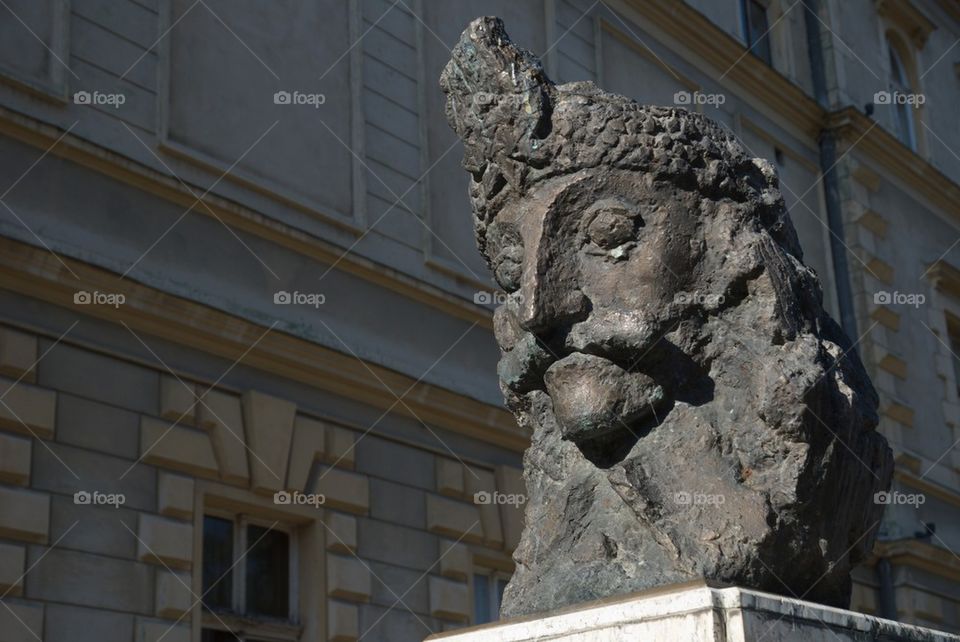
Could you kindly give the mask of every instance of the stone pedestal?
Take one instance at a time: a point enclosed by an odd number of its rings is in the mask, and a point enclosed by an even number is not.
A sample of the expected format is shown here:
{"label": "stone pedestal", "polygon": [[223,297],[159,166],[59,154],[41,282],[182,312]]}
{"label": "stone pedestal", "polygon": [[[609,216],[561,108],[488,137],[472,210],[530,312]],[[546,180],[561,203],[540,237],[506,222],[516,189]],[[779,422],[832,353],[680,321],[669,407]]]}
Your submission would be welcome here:
{"label": "stone pedestal", "polygon": [[695,582],[658,589],[621,597],[601,600],[536,616],[509,619],[494,623],[431,636],[427,640],[448,642],[531,642],[535,641],[618,642],[628,641],[649,642],[738,642],[863,641],[960,642],[960,636],[949,634],[804,601],[737,587],[721,587],[702,582]]}

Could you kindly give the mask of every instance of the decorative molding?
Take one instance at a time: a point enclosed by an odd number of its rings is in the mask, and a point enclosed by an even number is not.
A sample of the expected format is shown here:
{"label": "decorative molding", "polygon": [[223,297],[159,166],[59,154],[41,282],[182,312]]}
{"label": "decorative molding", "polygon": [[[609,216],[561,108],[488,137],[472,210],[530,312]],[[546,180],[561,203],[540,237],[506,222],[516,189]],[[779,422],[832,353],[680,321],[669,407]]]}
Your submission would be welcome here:
{"label": "decorative molding", "polygon": [[914,475],[920,475],[922,462],[921,459],[907,452],[902,452],[896,455],[895,460],[896,470],[902,472],[907,471]]}
{"label": "decorative molding", "polygon": [[47,544],[49,540],[50,524],[50,512],[51,496],[46,493],[25,489],[0,486],[0,537],[42,544]]}
{"label": "decorative molding", "polygon": [[878,362],[878,367],[896,376],[902,380],[906,380],[908,373],[908,366],[905,361],[891,354],[885,354]]}
{"label": "decorative molding", "polygon": [[467,584],[454,580],[433,576],[429,576],[428,583],[430,614],[435,618],[467,623],[469,620],[471,612],[470,592]]}
{"label": "decorative molding", "polygon": [[[229,199],[209,194],[202,199],[206,206],[194,208],[193,213],[218,218],[232,228],[252,234],[319,262],[336,265],[338,269],[395,292],[400,295],[430,306],[453,316],[492,330],[492,314],[490,310],[379,263],[352,253],[344,253],[343,248],[321,238],[281,223]],[[49,149],[51,155],[66,159],[181,206],[189,207],[195,203],[197,197],[176,179],[70,134],[52,146],[64,132],[59,129],[0,106],[0,133],[43,150]]]}
{"label": "decorative molding", "polygon": [[900,323],[900,315],[892,310],[888,307],[883,305],[876,305],[870,313],[870,317],[885,327],[894,331],[899,331]]}
{"label": "decorative molding", "polygon": [[[137,283],[129,279],[118,280],[115,274],[66,257],[61,257],[80,278],[85,287],[125,294],[127,303],[117,309],[101,306],[87,306],[84,312],[112,323],[126,322],[137,334],[141,332],[233,361],[245,353],[244,362],[247,366],[367,404],[375,408],[421,419],[428,424],[519,452],[527,448],[528,439],[508,411],[412,378],[374,363],[363,363],[354,357],[279,331],[266,333],[263,327],[232,315]],[[71,307],[78,284],[53,255],[42,249],[6,238],[0,238],[0,274],[6,289],[67,308]],[[391,390],[408,390],[404,404],[397,405]]]}
{"label": "decorative molding", "polygon": [[944,259],[942,259],[929,266],[926,273],[935,288],[946,294],[955,298],[960,299],[960,270]]}
{"label": "decorative molding", "polygon": [[36,368],[38,349],[37,338],[31,334],[19,332],[10,328],[0,327],[0,376],[9,377],[18,381],[26,381],[33,384],[36,380]]}
{"label": "decorative molding", "polygon": [[[907,188],[920,196],[955,224],[960,223],[960,185],[949,178],[916,153],[905,146],[894,136],[854,107],[848,107],[829,114],[825,128],[835,131],[848,145],[856,144],[857,155],[869,159],[904,183]],[[878,188],[885,177],[877,174]]]}
{"label": "decorative molding", "polygon": [[853,159],[848,163],[851,167],[850,174],[852,178],[866,188],[870,192],[875,192],[879,190],[881,183],[881,178],[876,172]]}
{"label": "decorative molding", "polygon": [[856,220],[857,223],[871,232],[880,239],[885,239],[889,228],[889,222],[882,216],[878,213],[867,208]]}
{"label": "decorative molding", "polygon": [[881,558],[889,559],[892,564],[917,568],[951,580],[955,582],[960,581],[960,563],[954,554],[949,551],[915,539],[905,539],[890,541],[880,541],[875,546],[872,559],[867,563],[872,566]]}
{"label": "decorative molding", "polygon": [[895,421],[911,429],[914,425],[914,410],[910,407],[897,401],[889,400],[886,405],[882,410],[883,414]]}
{"label": "decorative molding", "polygon": [[894,267],[881,259],[868,253],[867,256],[866,268],[869,273],[885,284],[892,286],[894,282]]}
{"label": "decorative molding", "polygon": [[0,392],[3,402],[0,406],[0,427],[41,439],[53,439],[56,423],[57,391],[19,381],[0,377]]}
{"label": "decorative molding", "polygon": [[877,14],[892,24],[897,26],[909,35],[914,46],[918,49],[922,49],[931,33],[938,27],[931,21],[909,0],[875,0],[874,4]]}
{"label": "decorative molding", "polygon": [[28,92],[35,96],[64,104],[69,101],[69,82],[67,76],[68,69],[64,63],[70,61],[70,47],[69,40],[71,13],[71,0],[47,0],[51,25],[51,42],[41,44],[48,49],[46,77],[42,78],[28,75],[18,70],[0,63],[0,79]]}
{"label": "decorative molding", "polygon": [[20,437],[0,431],[0,483],[22,486],[27,486],[30,480],[32,465],[32,436]]}

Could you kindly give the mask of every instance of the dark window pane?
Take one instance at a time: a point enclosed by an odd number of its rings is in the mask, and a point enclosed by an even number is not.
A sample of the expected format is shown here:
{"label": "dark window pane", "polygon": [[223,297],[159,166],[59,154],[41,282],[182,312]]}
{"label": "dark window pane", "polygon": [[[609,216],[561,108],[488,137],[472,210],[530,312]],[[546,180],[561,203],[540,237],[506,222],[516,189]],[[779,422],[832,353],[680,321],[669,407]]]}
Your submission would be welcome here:
{"label": "dark window pane", "polygon": [[203,605],[209,609],[232,609],[232,568],[234,561],[234,541],[233,522],[229,520],[204,515],[203,534]]}
{"label": "dark window pane", "polygon": [[958,395],[960,395],[960,355],[960,329],[948,319],[948,328],[951,351],[953,358],[953,368]]}
{"label": "dark window pane", "polygon": [[[895,133],[900,140],[911,149],[915,149],[915,137],[912,118],[911,106],[904,102],[894,102]],[[888,46],[891,70],[890,92],[892,97],[898,94],[908,94],[912,93],[902,61],[893,44],[888,41]]]}
{"label": "dark window pane", "polygon": [[247,556],[246,599],[247,614],[264,615],[288,619],[290,611],[289,606],[289,559],[290,545],[288,533],[257,526],[249,526],[247,534],[248,544],[251,548]]}
{"label": "dark window pane", "polygon": [[475,623],[480,624],[492,621],[490,609],[490,598],[489,577],[485,575],[474,574],[474,605]]}
{"label": "dark window pane", "polygon": [[231,633],[227,632],[208,629],[204,629],[202,632],[201,642],[238,642],[240,639]]}
{"label": "dark window pane", "polygon": [[762,3],[756,0],[744,0],[743,4],[744,22],[746,41],[750,51],[770,65],[772,61],[769,38],[769,28],[766,9]]}

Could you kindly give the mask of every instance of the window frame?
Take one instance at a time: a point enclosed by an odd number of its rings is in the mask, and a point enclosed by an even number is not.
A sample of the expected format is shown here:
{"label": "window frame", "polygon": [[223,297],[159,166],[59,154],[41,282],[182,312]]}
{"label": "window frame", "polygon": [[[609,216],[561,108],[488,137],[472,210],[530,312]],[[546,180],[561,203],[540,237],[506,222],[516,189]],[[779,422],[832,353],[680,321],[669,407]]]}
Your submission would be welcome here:
{"label": "window frame", "polygon": [[[747,50],[770,67],[774,69],[774,44],[771,37],[773,30],[770,19],[771,9],[771,0],[739,0],[739,7],[742,36]],[[751,8],[753,4],[760,6],[764,14],[765,31],[754,40],[751,25]],[[761,55],[758,44],[765,40],[765,55]]]}
{"label": "window frame", "polygon": [[[295,642],[301,639],[303,628],[300,613],[300,584],[299,571],[300,539],[297,525],[265,518],[246,512],[205,506],[199,514],[200,534],[200,544],[198,565],[201,590],[203,579],[203,530],[204,518],[208,516],[232,521],[233,527],[233,545],[231,601],[231,611],[208,609],[204,603],[199,604],[201,634],[206,629],[230,632],[243,642],[251,638],[273,642]],[[286,533],[289,539],[288,562],[288,619],[283,619],[246,613],[246,557],[250,543],[247,538],[248,526],[259,526]],[[241,556],[243,561],[237,562]]]}
{"label": "window frame", "polygon": [[496,622],[499,618],[499,614],[502,601],[496,590],[497,581],[502,580],[506,583],[510,580],[511,574],[495,568],[479,566],[474,568],[470,580],[470,601],[471,607],[470,622],[474,625],[483,624],[487,622],[480,622],[477,617],[476,607],[476,582],[478,577],[485,577],[487,582],[489,593],[489,601],[488,608],[492,618],[489,622]]}
{"label": "window frame", "polygon": [[952,387],[958,399],[960,399],[960,349],[960,317],[951,308],[944,311],[944,321],[947,333],[946,342],[950,353],[951,361],[951,365]]}
{"label": "window frame", "polygon": [[[916,94],[911,84],[903,54],[900,47],[892,41],[892,37],[888,34],[886,40],[890,70],[888,81],[889,90],[892,96],[898,93],[909,94]],[[893,123],[896,136],[899,140],[912,150],[916,151],[918,144],[914,119],[911,106],[905,103],[899,104],[894,103],[893,108]]]}
{"label": "window frame", "polygon": [[[895,91],[916,95],[923,93],[917,69],[919,51],[912,43],[896,26],[885,21],[882,35],[887,70],[887,88],[892,97]],[[923,132],[923,121],[924,105],[891,104],[890,121],[890,133],[907,148],[920,155],[926,155],[926,138]],[[907,130],[901,137],[900,113],[905,115]],[[892,62],[898,65],[903,79],[896,81]]]}

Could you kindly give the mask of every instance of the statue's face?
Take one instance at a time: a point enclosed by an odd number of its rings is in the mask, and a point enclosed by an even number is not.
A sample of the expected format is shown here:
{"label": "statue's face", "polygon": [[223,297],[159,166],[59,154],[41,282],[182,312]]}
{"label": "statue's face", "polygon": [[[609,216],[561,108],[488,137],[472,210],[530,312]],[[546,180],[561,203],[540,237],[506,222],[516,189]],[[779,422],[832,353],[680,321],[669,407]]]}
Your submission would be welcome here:
{"label": "statue's face", "polygon": [[678,298],[696,277],[700,243],[696,207],[689,192],[667,186],[653,187],[653,180],[639,173],[624,170],[599,175],[586,171],[544,182],[514,206],[502,209],[487,231],[487,248],[498,283],[512,296],[496,313],[496,334],[505,354],[500,370],[506,385],[519,393],[542,387],[553,397],[555,412],[566,437],[578,440],[593,438],[647,416],[668,396],[648,370],[654,349],[676,316]]}

